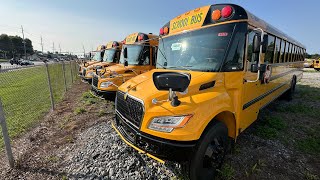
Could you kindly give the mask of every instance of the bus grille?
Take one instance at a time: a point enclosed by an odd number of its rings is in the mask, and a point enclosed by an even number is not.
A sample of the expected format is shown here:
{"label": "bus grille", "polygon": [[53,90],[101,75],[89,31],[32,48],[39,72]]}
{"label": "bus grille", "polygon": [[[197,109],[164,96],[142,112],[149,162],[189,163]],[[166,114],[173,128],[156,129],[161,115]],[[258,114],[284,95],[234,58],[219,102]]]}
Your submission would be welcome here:
{"label": "bus grille", "polygon": [[135,99],[129,96],[128,95],[125,101],[124,96],[125,93],[120,91],[117,91],[116,102],[116,110],[124,117],[134,125],[138,128],[139,128],[144,112],[143,104]]}
{"label": "bus grille", "polygon": [[98,87],[98,83],[99,79],[97,75],[94,75],[92,79],[92,84],[94,87]]}

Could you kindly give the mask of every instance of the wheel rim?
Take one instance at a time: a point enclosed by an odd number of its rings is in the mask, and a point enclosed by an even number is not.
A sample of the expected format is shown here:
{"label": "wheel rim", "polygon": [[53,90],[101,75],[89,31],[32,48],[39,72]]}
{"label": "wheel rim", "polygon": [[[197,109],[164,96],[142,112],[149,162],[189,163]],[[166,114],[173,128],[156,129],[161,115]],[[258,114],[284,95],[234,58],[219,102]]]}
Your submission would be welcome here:
{"label": "wheel rim", "polygon": [[216,139],[215,137],[211,143],[210,142],[206,150],[204,155],[203,160],[202,172],[205,174],[209,174],[213,175],[216,174],[216,170],[220,168],[223,162],[223,161],[225,154],[224,146],[223,141],[221,137],[217,137]]}

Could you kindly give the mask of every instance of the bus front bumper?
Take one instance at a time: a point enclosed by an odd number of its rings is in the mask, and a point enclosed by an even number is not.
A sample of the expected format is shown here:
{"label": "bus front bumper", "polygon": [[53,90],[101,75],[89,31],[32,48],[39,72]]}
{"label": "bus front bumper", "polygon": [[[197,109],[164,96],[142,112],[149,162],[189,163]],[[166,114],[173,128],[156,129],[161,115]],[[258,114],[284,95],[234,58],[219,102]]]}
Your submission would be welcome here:
{"label": "bus front bumper", "polygon": [[105,91],[97,89],[98,88],[92,85],[91,88],[91,92],[94,96],[104,99],[107,97],[115,97],[116,93],[116,91]]}
{"label": "bus front bumper", "polygon": [[191,158],[196,146],[196,141],[177,141],[169,140],[149,135],[140,131],[133,127],[123,119],[120,115],[116,114],[116,117],[112,124],[113,127],[125,143],[126,143],[130,146],[142,153],[143,153],[152,158],[162,163],[166,160],[175,161],[186,161]]}

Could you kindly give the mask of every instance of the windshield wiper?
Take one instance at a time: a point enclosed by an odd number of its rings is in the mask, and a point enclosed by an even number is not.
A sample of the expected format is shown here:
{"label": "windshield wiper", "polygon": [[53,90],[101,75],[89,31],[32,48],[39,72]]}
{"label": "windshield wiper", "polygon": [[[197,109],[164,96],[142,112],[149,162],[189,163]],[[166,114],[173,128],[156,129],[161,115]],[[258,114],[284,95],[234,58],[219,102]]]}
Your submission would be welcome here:
{"label": "windshield wiper", "polygon": [[167,67],[165,67],[165,66],[160,64],[160,63],[157,62],[156,64],[160,66],[162,67],[160,68],[167,69]]}
{"label": "windshield wiper", "polygon": [[182,68],[186,70],[191,71],[191,70],[187,68],[189,67],[194,67],[192,66],[169,66],[171,67],[166,67],[170,69],[173,68]]}

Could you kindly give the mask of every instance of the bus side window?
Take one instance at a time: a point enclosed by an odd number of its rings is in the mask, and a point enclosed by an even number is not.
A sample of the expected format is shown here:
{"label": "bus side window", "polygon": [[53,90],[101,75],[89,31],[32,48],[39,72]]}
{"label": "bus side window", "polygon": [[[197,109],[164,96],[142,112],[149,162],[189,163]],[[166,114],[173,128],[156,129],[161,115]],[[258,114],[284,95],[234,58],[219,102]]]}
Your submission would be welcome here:
{"label": "bus side window", "polygon": [[273,63],[274,50],[275,42],[275,37],[271,35],[268,35],[268,41],[267,50],[265,54],[264,62],[268,64]]}
{"label": "bus side window", "polygon": [[251,64],[257,64],[259,60],[259,53],[253,53],[253,40],[256,33],[257,35],[257,33],[252,31],[248,33],[248,37],[247,54],[247,63],[248,61],[246,69],[248,71],[250,71],[251,67]]}

